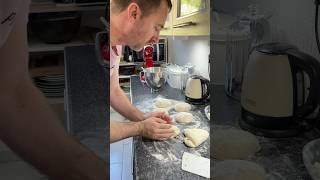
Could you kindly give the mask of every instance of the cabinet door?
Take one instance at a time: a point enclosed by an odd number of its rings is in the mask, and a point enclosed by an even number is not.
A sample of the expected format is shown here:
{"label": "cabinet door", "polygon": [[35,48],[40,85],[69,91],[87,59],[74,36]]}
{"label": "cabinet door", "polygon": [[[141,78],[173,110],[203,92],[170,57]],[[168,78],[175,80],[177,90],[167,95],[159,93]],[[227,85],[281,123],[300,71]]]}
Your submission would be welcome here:
{"label": "cabinet door", "polygon": [[202,36],[204,35],[209,36],[210,32],[210,1],[208,0],[173,0],[173,23],[172,21],[173,35],[176,36],[182,35],[193,36]]}

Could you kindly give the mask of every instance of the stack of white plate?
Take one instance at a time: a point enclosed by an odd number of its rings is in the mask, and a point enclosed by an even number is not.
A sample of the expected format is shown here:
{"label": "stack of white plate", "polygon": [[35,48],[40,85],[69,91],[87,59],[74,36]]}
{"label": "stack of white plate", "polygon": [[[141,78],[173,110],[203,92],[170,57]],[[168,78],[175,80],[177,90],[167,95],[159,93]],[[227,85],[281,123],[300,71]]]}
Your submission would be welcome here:
{"label": "stack of white plate", "polygon": [[45,76],[37,77],[34,78],[34,82],[39,89],[44,93],[46,97],[56,97],[56,98],[65,96],[64,95],[65,81],[64,75],[49,75]]}

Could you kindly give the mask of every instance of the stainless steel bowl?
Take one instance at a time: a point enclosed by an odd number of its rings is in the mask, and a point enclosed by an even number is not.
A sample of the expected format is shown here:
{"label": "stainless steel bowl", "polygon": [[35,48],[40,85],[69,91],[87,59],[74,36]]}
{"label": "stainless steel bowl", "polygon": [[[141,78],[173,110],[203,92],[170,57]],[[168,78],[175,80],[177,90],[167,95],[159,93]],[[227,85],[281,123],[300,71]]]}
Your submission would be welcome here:
{"label": "stainless steel bowl", "polygon": [[147,68],[143,68],[144,76],[146,82],[149,87],[153,90],[157,91],[164,85],[166,81],[165,74],[165,68],[159,67],[151,67]]}

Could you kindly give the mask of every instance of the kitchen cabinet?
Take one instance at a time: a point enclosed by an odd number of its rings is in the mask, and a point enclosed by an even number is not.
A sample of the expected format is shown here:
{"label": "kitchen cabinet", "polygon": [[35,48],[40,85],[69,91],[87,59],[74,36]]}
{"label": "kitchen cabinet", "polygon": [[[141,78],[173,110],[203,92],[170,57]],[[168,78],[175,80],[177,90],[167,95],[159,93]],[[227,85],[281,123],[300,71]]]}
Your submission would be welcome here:
{"label": "kitchen cabinet", "polygon": [[[93,44],[94,42],[96,32],[101,31],[103,28],[102,23],[99,22],[99,17],[104,15],[105,5],[99,5],[81,6],[73,4],[57,4],[50,0],[46,1],[42,1],[40,2],[33,1],[30,5],[29,22],[33,21],[32,20],[32,15],[36,14],[51,13],[64,13],[72,11],[76,11],[81,13],[82,17],[80,29],[78,33],[71,41],[64,43],[59,43],[49,44],[44,42],[38,38],[31,27],[31,23],[30,22],[28,26],[28,40],[29,62],[29,73],[32,78],[44,76],[57,75],[64,75],[64,69],[65,47],[86,45]],[[57,114],[60,120],[64,121],[64,96],[56,97],[49,97],[45,92],[44,94],[47,98],[49,103],[52,107],[53,111]],[[95,18],[95,21],[91,20]]]}
{"label": "kitchen cabinet", "polygon": [[173,2],[172,17],[172,32],[173,36],[209,36],[210,32],[210,1],[208,0],[174,0]]}

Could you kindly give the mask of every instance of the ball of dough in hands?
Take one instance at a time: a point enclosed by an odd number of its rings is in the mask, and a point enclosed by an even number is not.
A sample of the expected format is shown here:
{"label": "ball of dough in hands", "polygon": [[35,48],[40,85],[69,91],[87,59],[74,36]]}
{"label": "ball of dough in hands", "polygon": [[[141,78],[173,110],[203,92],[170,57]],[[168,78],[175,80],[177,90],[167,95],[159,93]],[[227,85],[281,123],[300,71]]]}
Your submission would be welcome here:
{"label": "ball of dough in hands", "polygon": [[172,125],[171,128],[173,131],[174,129],[174,135],[170,137],[173,138],[174,138],[180,134],[180,129],[176,126]]}
{"label": "ball of dough in hands", "polygon": [[205,130],[201,129],[197,129],[196,128],[192,129],[186,129],[184,130],[184,134],[186,137],[184,139],[184,143],[188,146],[193,148],[198,146],[204,142],[209,136],[209,133]]}
{"label": "ball of dough in hands", "polygon": [[168,107],[172,105],[172,101],[168,99],[160,98],[158,98],[155,103],[155,105],[159,108],[164,108]]}
{"label": "ball of dough in hands", "polygon": [[157,112],[165,112],[166,115],[169,115],[169,113],[167,109],[163,108],[156,108],[152,111]]}
{"label": "ball of dough in hands", "polygon": [[185,112],[181,112],[177,114],[176,113],[175,118],[176,122],[185,124],[190,123],[193,121],[193,115],[191,113]]}
{"label": "ball of dough in hands", "polygon": [[191,105],[187,103],[183,103],[185,102],[181,103],[177,103],[175,106],[175,111],[180,112],[189,112],[191,109]]}
{"label": "ball of dough in hands", "polygon": [[252,134],[246,131],[233,129],[226,129],[224,130],[216,130],[213,134],[212,138],[213,146],[213,157],[220,160],[233,159],[244,159],[248,158],[248,157],[261,149],[259,142],[255,135]]}
{"label": "ball of dough in hands", "polygon": [[241,160],[227,160],[216,163],[213,168],[213,179],[220,180],[235,180],[239,179],[244,180],[267,180],[267,176],[264,168],[257,164],[252,162]]}

